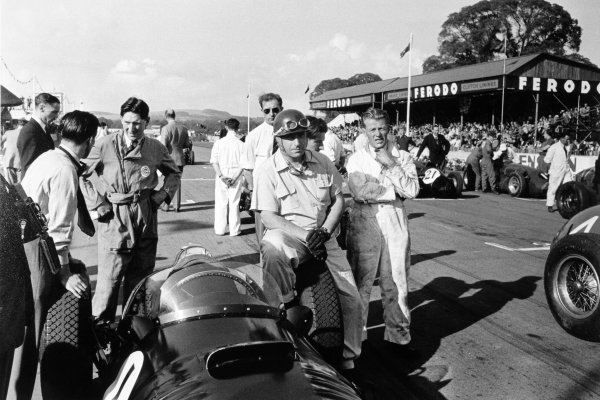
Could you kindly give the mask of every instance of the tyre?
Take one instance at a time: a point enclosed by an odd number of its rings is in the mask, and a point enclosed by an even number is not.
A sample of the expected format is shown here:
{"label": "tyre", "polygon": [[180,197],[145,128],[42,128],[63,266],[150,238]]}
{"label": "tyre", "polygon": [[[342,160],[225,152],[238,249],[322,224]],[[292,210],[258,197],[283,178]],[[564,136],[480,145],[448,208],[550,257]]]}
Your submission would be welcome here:
{"label": "tyre", "polygon": [[600,235],[579,233],[565,237],[554,245],[547,259],[545,268],[544,277],[545,292],[550,309],[555,319],[563,329],[572,335],[584,340],[600,342]]}
{"label": "tyre", "polygon": [[191,151],[190,152],[190,164],[193,165],[195,164],[195,154],[193,150]]}
{"label": "tyre", "polygon": [[509,194],[514,197],[523,197],[527,195],[527,182],[523,174],[518,172],[512,172],[509,176],[507,184],[507,189]]}
{"label": "tyre", "polygon": [[78,299],[70,292],[61,287],[57,291],[57,300],[53,303],[48,312],[46,322],[43,328],[40,349],[40,375],[42,395],[44,399],[83,399],[88,395],[92,382],[92,372],[91,305],[89,290],[87,299]]}
{"label": "tyre", "polygon": [[318,265],[312,264],[298,267],[296,286],[300,297],[300,304],[309,307],[313,314],[313,324],[308,336],[310,340],[327,361],[334,362],[341,360],[344,340],[343,335],[343,326],[341,305],[331,272],[323,262]]}
{"label": "tyre", "polygon": [[463,183],[463,190],[466,191],[471,191],[475,190],[476,175],[472,168],[468,165],[467,166],[465,170],[462,175]]}
{"label": "tyre", "polygon": [[461,173],[455,171],[448,173],[448,178],[451,180],[454,185],[457,198],[458,197],[460,197],[463,191],[464,187],[463,177]]}
{"label": "tyre", "polygon": [[570,219],[579,212],[595,204],[595,196],[586,186],[579,182],[571,182],[563,183],[557,190],[555,197],[556,206],[561,216],[566,219]]}

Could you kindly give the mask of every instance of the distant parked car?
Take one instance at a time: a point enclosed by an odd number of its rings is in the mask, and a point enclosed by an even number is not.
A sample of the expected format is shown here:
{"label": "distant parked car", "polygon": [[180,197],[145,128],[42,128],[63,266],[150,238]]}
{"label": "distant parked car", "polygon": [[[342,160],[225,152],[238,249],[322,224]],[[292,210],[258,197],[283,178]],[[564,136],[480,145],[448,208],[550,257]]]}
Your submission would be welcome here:
{"label": "distant parked car", "polygon": [[429,166],[427,163],[417,160],[415,163],[419,180],[420,190],[418,197],[452,198],[460,197],[463,190],[463,178],[461,173],[456,171],[451,171],[446,173],[441,169]]}

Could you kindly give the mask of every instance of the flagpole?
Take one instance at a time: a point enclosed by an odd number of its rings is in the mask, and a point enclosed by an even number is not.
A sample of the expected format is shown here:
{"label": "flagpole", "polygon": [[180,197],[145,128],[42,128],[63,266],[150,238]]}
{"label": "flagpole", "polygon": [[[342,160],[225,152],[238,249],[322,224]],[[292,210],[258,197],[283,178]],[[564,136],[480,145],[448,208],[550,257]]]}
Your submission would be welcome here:
{"label": "flagpole", "polygon": [[411,88],[411,64],[413,35],[411,31],[409,42],[409,56],[408,60],[409,64],[408,73],[407,108],[406,115],[406,135],[410,137],[410,110]]}
{"label": "flagpole", "polygon": [[506,69],[507,47],[507,36],[505,32],[505,37],[504,50],[505,56],[503,62],[503,79],[502,94],[501,115],[501,134],[505,133],[504,132],[504,109],[505,97],[506,75]]}

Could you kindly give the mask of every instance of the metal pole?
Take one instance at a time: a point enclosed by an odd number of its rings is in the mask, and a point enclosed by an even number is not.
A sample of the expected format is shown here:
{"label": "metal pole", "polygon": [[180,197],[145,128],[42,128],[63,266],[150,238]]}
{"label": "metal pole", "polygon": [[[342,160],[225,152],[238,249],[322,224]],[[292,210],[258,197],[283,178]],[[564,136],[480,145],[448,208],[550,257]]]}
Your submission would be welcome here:
{"label": "metal pole", "polygon": [[399,126],[399,110],[396,110],[396,126]]}
{"label": "metal pole", "polygon": [[577,105],[576,122],[576,132],[575,139],[579,138],[578,137],[578,131],[579,119],[580,101],[580,96],[578,93],[577,101]]}
{"label": "metal pole", "polygon": [[539,99],[539,93],[534,96],[535,104],[535,115],[534,136],[535,140],[537,140],[538,130],[538,119]]}
{"label": "metal pole", "polygon": [[409,55],[408,82],[407,103],[406,126],[406,136],[410,136],[410,110],[411,88],[411,61],[412,53],[413,39],[413,35],[411,31],[409,42]]}
{"label": "metal pole", "polygon": [[505,97],[506,75],[506,69],[507,47],[507,36],[505,32],[504,43],[504,48],[505,56],[503,60],[503,77],[502,94],[501,115],[501,132],[503,135],[504,131],[504,107]]}
{"label": "metal pole", "polygon": [[250,131],[250,98],[251,86],[250,82],[248,86],[247,101],[247,133],[251,132]]}

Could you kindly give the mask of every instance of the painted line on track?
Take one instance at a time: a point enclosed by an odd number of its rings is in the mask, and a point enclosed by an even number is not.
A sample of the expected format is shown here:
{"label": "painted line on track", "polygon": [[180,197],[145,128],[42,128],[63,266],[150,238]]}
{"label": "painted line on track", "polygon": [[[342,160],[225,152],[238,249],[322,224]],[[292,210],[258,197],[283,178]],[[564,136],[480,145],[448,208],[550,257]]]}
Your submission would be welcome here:
{"label": "painted line on track", "polygon": [[545,199],[536,199],[528,198],[514,197],[517,199],[522,201],[537,202],[542,202],[547,200]]}
{"label": "painted line on track", "polygon": [[466,199],[461,198],[453,199],[449,199],[431,198],[416,198],[410,200],[417,201],[465,201]]}
{"label": "painted line on track", "polygon": [[513,252],[514,251],[546,251],[550,250],[550,246],[546,245],[538,247],[530,247],[514,248],[495,243],[491,242],[483,242],[487,245],[509,251]]}

